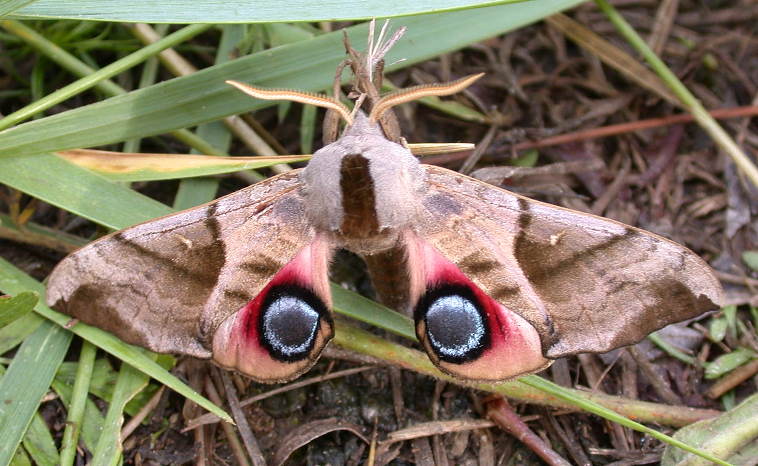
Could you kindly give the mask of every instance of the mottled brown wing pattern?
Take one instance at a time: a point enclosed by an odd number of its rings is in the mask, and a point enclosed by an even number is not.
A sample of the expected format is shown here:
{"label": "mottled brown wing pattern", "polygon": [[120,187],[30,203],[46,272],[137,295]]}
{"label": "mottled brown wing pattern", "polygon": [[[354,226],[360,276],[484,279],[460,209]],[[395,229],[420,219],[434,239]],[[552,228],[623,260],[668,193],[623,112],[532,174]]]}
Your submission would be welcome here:
{"label": "mottled brown wing pattern", "polygon": [[47,302],[53,307],[114,334],[126,341],[160,352],[181,353],[203,358],[211,357],[210,340],[219,324],[255,296],[271,277],[315,236],[305,219],[298,172],[293,172],[262,182],[202,206],[154,220],[109,235],[83,248],[61,261],[50,277]]}
{"label": "mottled brown wing pattern", "polygon": [[523,317],[539,331],[545,356],[555,358],[579,352],[603,352],[619,346],[635,343],[651,332],[667,324],[696,316],[719,305],[722,293],[720,284],[704,261],[685,247],[651,233],[610,220],[538,202],[442,168],[424,165],[430,186],[424,200],[424,217],[417,232],[459,267],[461,271],[497,301]]}

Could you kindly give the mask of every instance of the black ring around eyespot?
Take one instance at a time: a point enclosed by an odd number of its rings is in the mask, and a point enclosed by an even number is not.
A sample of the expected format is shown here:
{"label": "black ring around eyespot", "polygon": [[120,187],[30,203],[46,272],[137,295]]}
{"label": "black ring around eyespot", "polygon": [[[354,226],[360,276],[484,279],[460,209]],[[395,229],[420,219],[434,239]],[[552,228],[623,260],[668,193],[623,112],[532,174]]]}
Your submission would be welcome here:
{"label": "black ring around eyespot", "polygon": [[[414,317],[417,324],[422,318],[425,324],[427,340],[437,356],[441,361],[459,364],[478,359],[486,349],[490,347],[491,337],[489,326],[482,304],[468,286],[460,284],[444,284],[427,290],[417,304],[414,313]],[[435,304],[441,305],[440,299],[459,299],[458,303],[463,304],[469,303],[470,307],[467,311],[476,312],[474,316],[470,315],[461,317],[468,317],[468,321],[450,322],[445,322],[448,326],[447,330],[456,331],[467,330],[468,340],[465,344],[458,347],[443,347],[432,332],[434,327],[439,327],[441,323],[437,321],[430,321],[428,313]],[[450,326],[450,324],[459,325],[458,329]]]}
{"label": "black ring around eyespot", "polygon": [[331,315],[322,300],[312,291],[301,286],[289,284],[271,286],[262,302],[257,324],[260,344],[267,350],[273,359],[283,362],[293,362],[300,361],[309,357],[314,347],[323,319],[332,326]]}

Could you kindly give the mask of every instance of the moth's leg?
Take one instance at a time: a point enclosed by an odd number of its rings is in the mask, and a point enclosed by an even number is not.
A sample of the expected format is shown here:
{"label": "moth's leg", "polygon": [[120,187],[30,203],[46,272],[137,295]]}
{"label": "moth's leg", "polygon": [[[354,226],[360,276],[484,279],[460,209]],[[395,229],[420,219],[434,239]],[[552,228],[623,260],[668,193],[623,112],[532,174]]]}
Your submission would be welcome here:
{"label": "moth's leg", "polygon": [[[322,140],[325,146],[336,141],[339,135],[339,127],[341,118],[339,113],[330,109],[326,111],[322,126]],[[343,60],[337,67],[333,83],[333,98],[340,101],[341,93],[341,87],[342,83],[341,79],[344,68],[349,65],[349,60]]]}

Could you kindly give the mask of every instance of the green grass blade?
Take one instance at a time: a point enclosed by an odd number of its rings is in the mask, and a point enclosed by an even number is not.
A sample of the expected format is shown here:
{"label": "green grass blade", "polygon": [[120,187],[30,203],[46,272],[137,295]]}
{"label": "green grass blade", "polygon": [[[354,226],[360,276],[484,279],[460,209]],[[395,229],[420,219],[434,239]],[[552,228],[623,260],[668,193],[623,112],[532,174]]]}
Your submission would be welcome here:
{"label": "green grass blade", "polygon": [[347,290],[337,285],[332,283],[331,288],[334,310],[339,313],[352,318],[392,332],[398,335],[416,341],[413,321],[409,318],[382,305],[358,294]]}
{"label": "green grass blade", "polygon": [[113,229],[120,229],[126,226],[171,213],[172,209],[167,206],[140,194],[124,186],[113,183],[87,170],[78,167],[52,154],[45,154],[34,156],[0,158],[0,182],[54,205]]}
{"label": "green grass blade", "polygon": [[39,298],[34,292],[23,292],[13,297],[0,299],[0,327],[3,327],[15,321],[28,313],[33,309]]}
{"label": "green grass blade", "polygon": [[564,388],[540,377],[531,375],[518,379],[522,382],[566,401],[580,408],[585,411],[595,414],[611,421],[649,435],[666,443],[677,447],[719,464],[728,466],[730,464],[715,457],[710,454],[641,424],[631,420],[595,402],[585,398],[577,397],[569,392]]}
{"label": "green grass blade", "polygon": [[713,379],[721,377],[758,356],[754,350],[744,347],[740,347],[732,351],[720,356],[707,365],[704,376],[705,379]]}
{"label": "green grass blade", "polygon": [[685,363],[696,367],[700,366],[700,362],[694,357],[686,354],[674,346],[670,344],[662,337],[656,331],[647,336],[648,339],[660,348],[664,350],[667,354]]}
{"label": "green grass blade", "polygon": [[61,466],[71,466],[74,462],[78,443],[81,432],[82,422],[84,418],[88,396],[89,387],[97,351],[95,346],[84,340],[77,365],[76,378],[73,387],[70,401],[67,405],[68,411],[66,426],[61,444],[60,459]]}
{"label": "green grass blade", "polygon": [[154,43],[139,49],[135,52],[108,65],[70,84],[59,89],[54,92],[11,114],[0,120],[0,130],[14,125],[28,118],[92,87],[101,82],[142,62],[165,49],[185,41],[206,30],[212,26],[203,24],[204,25],[191,25],[173,33]]}
{"label": "green grass blade", "polygon": [[[230,115],[261,108],[272,103],[253,99],[241,98],[239,92],[224,83],[227,78],[263,86],[315,90],[330,87],[336,65],[344,58],[341,30],[306,40],[268,50],[204,69],[189,76],[167,81],[98,103],[26,123],[0,132],[0,155],[5,156],[43,153],[68,149],[98,146],[194,126]],[[408,26],[406,36],[393,48],[387,60],[389,64],[400,58],[406,59],[389,67],[398,69],[530,23],[561,10],[579,4],[581,0],[538,0],[517,5],[506,5],[435,15],[401,18],[393,23],[393,27]],[[353,43],[360,49],[366,40],[368,27],[364,24],[347,29]]]}
{"label": "green grass blade", "polygon": [[23,445],[25,449],[34,461],[37,466],[58,466],[60,461],[54,440],[43,417],[38,412],[35,413],[23,439]]}
{"label": "green grass blade", "polygon": [[317,108],[314,106],[304,106],[302,109],[300,127],[300,149],[301,153],[306,154],[312,153],[313,149],[313,145],[316,129]]}
{"label": "green grass blade", "polygon": [[[226,412],[198,394],[192,389],[145,355],[144,350],[127,344],[110,334],[94,327],[79,323],[72,327],[70,331],[89,341],[150,376],[228,422],[233,423],[232,419]],[[5,260],[0,258],[0,289],[6,292],[15,293],[26,291],[34,291],[40,294],[44,294],[44,286],[27,275]],[[70,321],[69,317],[57,312],[42,304],[37,304],[35,310],[43,316],[61,326],[65,326]]]}
{"label": "green grass blade", "polygon": [[18,448],[9,466],[33,466],[29,457],[26,452],[23,448]]}
{"label": "green grass blade", "polygon": [[120,433],[124,418],[123,413],[126,404],[143,389],[147,386],[149,379],[141,372],[127,364],[123,364],[119,373],[114,392],[109,404],[108,410],[98,444],[94,453],[92,463],[100,465],[112,464],[121,456],[122,448]]}
{"label": "green grass blade", "polygon": [[[86,388],[89,393],[106,401],[111,399],[114,387],[118,377],[118,373],[106,358],[99,358],[94,361],[92,371],[89,377],[89,381]],[[73,388],[80,370],[79,364],[75,362],[64,362],[59,369],[55,380]]]}
{"label": "green grass blade", "polygon": [[19,349],[7,371],[0,382],[0,465],[9,464],[28,427],[62,360],[65,355],[72,337],[71,333],[50,322],[45,322],[26,339]]}
{"label": "green grass blade", "polygon": [[[79,424],[81,428],[80,437],[85,447],[93,452],[97,444],[104,421],[104,417],[93,400],[89,398],[85,398],[85,405],[84,414],[82,420]],[[53,389],[60,397],[62,402],[68,406],[70,406],[73,400],[73,387],[69,384],[60,381],[56,378],[52,384]]]}
{"label": "green grass blade", "polygon": [[[59,462],[54,440],[47,427],[46,423],[39,413],[35,413],[23,439],[23,448],[17,449],[16,454],[11,462],[12,465],[19,461],[23,462],[23,459],[17,459],[19,453],[27,452],[32,458],[37,465],[50,466],[56,466]],[[5,368],[0,365],[0,377],[5,374]]]}
{"label": "green grass blade", "polygon": [[29,313],[4,327],[0,328],[0,355],[19,345],[25,338],[36,330],[36,329],[46,320],[35,313]]}
{"label": "green grass blade", "polygon": [[37,0],[5,0],[0,6],[0,18],[2,18],[36,1]]}
{"label": "green grass blade", "polygon": [[12,17],[57,19],[64,18],[130,22],[215,23],[287,22],[298,21],[327,21],[391,17],[453,10],[505,3],[513,3],[521,0],[425,0],[410,2],[368,2],[361,0],[346,0],[338,2],[316,3],[312,0],[289,0],[285,2],[277,0],[260,0],[253,2],[242,0],[207,0],[202,3],[202,9],[194,0],[163,0],[159,9],[151,2],[131,2],[128,9],[117,0],[78,0],[74,2],[61,2],[57,0],[39,0],[35,3],[15,11]]}

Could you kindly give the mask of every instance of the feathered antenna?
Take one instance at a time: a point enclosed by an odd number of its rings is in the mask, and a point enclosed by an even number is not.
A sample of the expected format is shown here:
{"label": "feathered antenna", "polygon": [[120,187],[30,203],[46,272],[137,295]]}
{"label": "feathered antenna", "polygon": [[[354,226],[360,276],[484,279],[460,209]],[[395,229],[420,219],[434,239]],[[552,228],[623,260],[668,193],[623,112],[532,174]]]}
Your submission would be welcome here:
{"label": "feathered antenna", "polygon": [[[339,65],[335,76],[333,97],[308,92],[280,89],[262,89],[234,81],[226,81],[252,97],[268,100],[287,100],[319,106],[329,109],[324,122],[324,142],[329,143],[335,141],[339,127],[338,118],[342,118],[348,126],[353,124],[354,116],[367,99],[371,106],[369,119],[380,124],[387,138],[396,142],[402,142],[399,125],[393,113],[389,111],[393,106],[428,96],[444,96],[459,92],[484,75],[482,74],[468,76],[448,83],[426,84],[399,90],[382,97],[379,95],[385,56],[406,31],[406,27],[399,28],[386,40],[389,28],[389,19],[384,22],[378,35],[376,35],[376,22],[372,19],[369,25],[368,45],[366,53],[360,53],[351,47],[347,33],[344,36],[345,49],[350,58],[344,61]],[[352,111],[339,100],[342,70],[349,65],[355,77],[355,88],[358,92]]]}
{"label": "feathered antenna", "polygon": [[353,119],[349,109],[341,102],[326,95],[286,89],[267,89],[250,86],[246,84],[231,80],[225,82],[235,87],[245,93],[253,97],[265,100],[285,100],[318,106],[336,111],[344,120],[348,125],[352,125]]}
{"label": "feathered antenna", "polygon": [[394,45],[406,32],[407,28],[404,26],[395,31],[391,38],[384,42],[383,41],[389,26],[389,19],[385,21],[376,40],[376,47],[374,44],[375,19],[372,19],[369,25],[369,33],[368,48],[366,54],[366,65],[369,75],[369,80],[373,82],[374,73],[377,67],[388,52]]}

